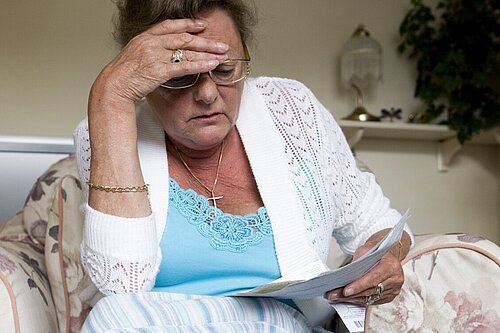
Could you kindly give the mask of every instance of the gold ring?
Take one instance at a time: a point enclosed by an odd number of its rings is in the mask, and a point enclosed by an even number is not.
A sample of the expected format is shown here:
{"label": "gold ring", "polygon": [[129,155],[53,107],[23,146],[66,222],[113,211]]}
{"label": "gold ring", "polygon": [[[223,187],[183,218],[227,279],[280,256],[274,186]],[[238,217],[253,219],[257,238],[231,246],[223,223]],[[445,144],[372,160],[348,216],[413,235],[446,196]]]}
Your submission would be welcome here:
{"label": "gold ring", "polygon": [[175,49],[172,54],[171,61],[173,63],[177,63],[182,61],[183,57],[183,50],[179,49]]}

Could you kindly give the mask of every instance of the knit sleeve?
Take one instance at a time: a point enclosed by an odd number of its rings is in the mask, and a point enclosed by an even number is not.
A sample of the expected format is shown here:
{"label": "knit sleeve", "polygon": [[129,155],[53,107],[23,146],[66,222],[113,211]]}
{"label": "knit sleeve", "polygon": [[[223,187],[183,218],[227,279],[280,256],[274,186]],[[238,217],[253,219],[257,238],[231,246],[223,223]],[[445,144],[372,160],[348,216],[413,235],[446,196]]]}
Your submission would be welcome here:
{"label": "knit sleeve", "polygon": [[[382,229],[393,227],[399,221],[401,214],[391,207],[389,199],[384,195],[373,173],[359,170],[352,152],[340,127],[332,115],[306,86],[296,80],[262,77],[250,81],[261,94],[276,127],[283,139],[282,143],[288,160],[288,165],[294,181],[295,187],[303,207],[305,225],[311,241],[322,258],[326,258],[332,234],[344,252],[351,254],[372,235]],[[412,236],[408,227],[407,232]]]}
{"label": "knit sleeve", "polygon": [[[160,261],[160,255],[157,243],[156,229],[154,215],[142,218],[125,218],[109,215],[95,210],[87,204],[88,196],[88,189],[84,186],[85,203],[81,206],[84,212],[84,230],[81,248],[81,257],[83,266],[98,289],[104,294],[127,293],[149,290],[153,288]],[[75,151],[79,175],[84,185],[88,182],[90,175],[90,142],[87,121],[85,120],[79,124],[74,133]]]}
{"label": "knit sleeve", "polygon": [[[343,251],[353,254],[356,249],[367,241],[369,237],[378,231],[387,228],[391,228],[401,219],[401,214],[390,206],[390,201],[384,194],[373,173],[369,171],[361,171],[358,167],[355,159],[344,135],[340,127],[330,112],[317,101],[317,106],[323,120],[325,140],[324,151],[328,167],[331,173],[329,178],[333,185],[334,191],[333,197],[338,209],[338,217],[333,230],[333,234]],[[404,228],[413,241],[413,235],[408,225]]]}

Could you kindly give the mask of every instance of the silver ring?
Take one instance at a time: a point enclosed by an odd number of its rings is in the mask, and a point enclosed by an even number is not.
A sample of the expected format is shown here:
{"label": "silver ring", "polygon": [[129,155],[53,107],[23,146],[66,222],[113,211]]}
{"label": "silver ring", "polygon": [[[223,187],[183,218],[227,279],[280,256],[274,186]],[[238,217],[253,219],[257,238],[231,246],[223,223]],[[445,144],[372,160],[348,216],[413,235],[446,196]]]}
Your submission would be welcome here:
{"label": "silver ring", "polygon": [[376,294],[379,295],[385,290],[384,284],[381,282],[380,284],[379,282],[376,288]]}
{"label": "silver ring", "polygon": [[177,63],[182,61],[183,57],[183,50],[179,49],[175,49],[172,54],[171,61],[173,63]]}
{"label": "silver ring", "polygon": [[384,284],[381,282],[382,283],[378,283],[376,287],[375,294],[368,296],[366,301],[366,305],[371,305],[380,300],[382,292],[385,290]]}
{"label": "silver ring", "polygon": [[380,294],[374,294],[369,296],[368,295],[366,302],[366,306],[371,305],[380,300]]}

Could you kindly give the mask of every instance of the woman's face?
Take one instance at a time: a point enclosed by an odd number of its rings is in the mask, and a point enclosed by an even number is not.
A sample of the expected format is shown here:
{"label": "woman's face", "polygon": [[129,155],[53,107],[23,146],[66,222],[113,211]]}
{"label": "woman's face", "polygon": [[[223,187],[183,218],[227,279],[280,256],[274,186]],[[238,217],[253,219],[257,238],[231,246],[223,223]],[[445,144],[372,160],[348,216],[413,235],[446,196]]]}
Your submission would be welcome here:
{"label": "woman's face", "polygon": [[[200,75],[198,82],[193,87],[177,90],[172,90],[160,87],[146,97],[148,101],[169,137],[175,144],[196,150],[203,150],[215,147],[222,141],[234,126],[238,115],[244,80],[229,86],[216,85],[210,78],[207,73]],[[200,17],[209,23],[207,28],[198,35],[200,36],[229,44],[228,58],[244,58],[244,50],[239,34],[230,17],[222,10],[215,10]]]}

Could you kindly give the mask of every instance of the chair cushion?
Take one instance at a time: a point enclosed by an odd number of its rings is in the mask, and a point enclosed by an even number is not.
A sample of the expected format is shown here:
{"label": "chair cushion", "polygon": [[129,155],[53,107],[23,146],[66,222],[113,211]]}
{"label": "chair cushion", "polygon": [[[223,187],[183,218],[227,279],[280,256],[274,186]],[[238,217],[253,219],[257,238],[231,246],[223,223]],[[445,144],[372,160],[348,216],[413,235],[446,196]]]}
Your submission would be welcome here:
{"label": "chair cushion", "polygon": [[0,332],[57,332],[57,323],[55,313],[55,307],[52,299],[43,256],[43,248],[38,244],[34,244],[23,228],[22,214],[19,213],[1,225],[0,238]]}
{"label": "chair cushion", "polygon": [[47,237],[45,243],[45,258],[59,325],[60,332],[79,332],[87,315],[91,308],[89,304],[83,300],[80,294],[91,288],[93,293],[97,291],[84,270],[80,258],[80,247],[83,231],[83,213],[79,208],[83,201],[83,195],[80,180],[72,175],[66,175],[59,179],[49,218],[47,228]]}
{"label": "chair cushion", "polygon": [[56,184],[60,178],[66,175],[78,176],[74,155],[70,155],[54,164],[50,167],[36,181],[27,197],[25,204],[22,211],[24,228],[34,243],[45,244],[46,231],[49,214],[56,188]]}
{"label": "chair cushion", "polygon": [[371,332],[500,332],[500,248],[495,244],[482,238],[463,234],[422,236],[416,238],[416,245],[405,260],[404,266],[405,280],[401,293],[393,302],[378,306],[368,307],[366,328]]}

